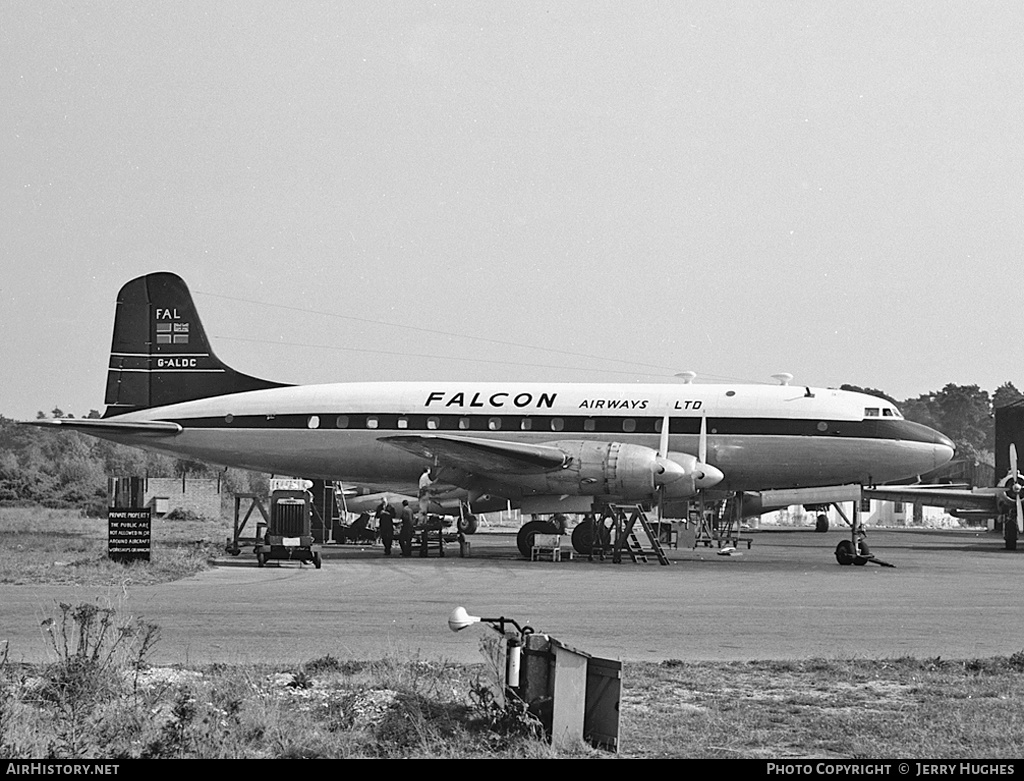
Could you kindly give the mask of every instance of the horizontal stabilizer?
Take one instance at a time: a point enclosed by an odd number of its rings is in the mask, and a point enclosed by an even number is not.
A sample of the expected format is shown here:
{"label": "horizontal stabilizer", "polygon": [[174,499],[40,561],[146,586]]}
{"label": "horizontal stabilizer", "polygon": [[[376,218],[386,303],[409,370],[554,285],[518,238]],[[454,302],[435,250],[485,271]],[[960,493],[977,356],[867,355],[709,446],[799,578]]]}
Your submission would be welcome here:
{"label": "horizontal stabilizer", "polygon": [[539,473],[561,468],[566,465],[568,457],[561,449],[552,446],[438,435],[400,435],[383,437],[379,441],[387,443],[412,454],[473,473],[505,473],[518,474]]}
{"label": "horizontal stabilizer", "polygon": [[23,424],[44,427],[50,427],[57,426],[82,430],[87,433],[100,434],[104,431],[126,433],[162,435],[173,435],[179,433],[184,429],[179,424],[167,421],[139,422],[120,421],[109,419],[47,419],[23,422]]}

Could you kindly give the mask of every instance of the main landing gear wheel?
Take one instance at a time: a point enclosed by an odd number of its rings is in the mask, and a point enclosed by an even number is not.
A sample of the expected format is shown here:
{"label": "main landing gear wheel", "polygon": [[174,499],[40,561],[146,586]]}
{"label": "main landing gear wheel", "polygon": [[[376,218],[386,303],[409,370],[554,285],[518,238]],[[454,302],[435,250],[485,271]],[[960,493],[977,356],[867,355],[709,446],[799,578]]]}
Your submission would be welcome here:
{"label": "main landing gear wheel", "polygon": [[553,523],[546,521],[532,521],[523,525],[519,531],[517,537],[517,546],[520,552],[523,557],[529,559],[532,551],[534,536],[538,534],[558,534],[558,529]]}
{"label": "main landing gear wheel", "polygon": [[837,561],[840,565],[847,566],[855,563],[857,557],[854,551],[854,547],[851,540],[843,540],[838,543],[835,552],[835,556]]}
{"label": "main landing gear wheel", "polygon": [[579,554],[588,556],[592,553],[596,537],[596,522],[592,520],[587,520],[578,524],[573,530],[571,538],[573,548]]}
{"label": "main landing gear wheel", "polygon": [[478,528],[478,520],[476,516],[472,514],[464,514],[459,517],[457,523],[458,531],[464,534],[472,534],[476,532]]}

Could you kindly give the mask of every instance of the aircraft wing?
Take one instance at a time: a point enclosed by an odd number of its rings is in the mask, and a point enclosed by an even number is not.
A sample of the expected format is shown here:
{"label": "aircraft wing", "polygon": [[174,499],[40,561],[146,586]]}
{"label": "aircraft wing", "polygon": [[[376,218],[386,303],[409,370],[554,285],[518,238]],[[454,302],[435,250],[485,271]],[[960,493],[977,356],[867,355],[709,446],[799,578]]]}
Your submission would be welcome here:
{"label": "aircraft wing", "polygon": [[534,474],[562,468],[567,464],[569,456],[560,449],[551,446],[443,435],[398,435],[379,438],[381,441],[418,456],[462,469],[471,473],[487,473]]}
{"label": "aircraft wing", "polygon": [[982,489],[972,490],[947,488],[939,486],[934,487],[912,486],[884,486],[873,488],[863,488],[863,496],[884,501],[894,501],[910,503],[918,503],[929,506],[967,510],[989,510],[995,513],[999,511],[1000,494],[994,489]]}
{"label": "aircraft wing", "polygon": [[133,422],[108,419],[83,419],[62,418],[58,419],[44,419],[33,421],[24,421],[23,424],[44,427],[52,427],[57,426],[65,428],[78,429],[87,433],[102,434],[102,432],[116,432],[128,434],[145,434],[164,435],[180,433],[183,429],[179,424],[168,421]]}

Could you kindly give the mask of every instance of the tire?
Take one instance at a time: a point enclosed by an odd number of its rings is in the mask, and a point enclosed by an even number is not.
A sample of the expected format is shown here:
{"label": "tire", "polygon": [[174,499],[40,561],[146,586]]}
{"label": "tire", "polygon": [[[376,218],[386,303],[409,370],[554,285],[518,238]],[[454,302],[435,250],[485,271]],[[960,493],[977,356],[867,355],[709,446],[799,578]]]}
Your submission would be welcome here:
{"label": "tire", "polygon": [[816,517],[815,532],[822,533],[826,533],[829,529],[829,520],[827,516],[828,515],[820,514]]}
{"label": "tire", "polygon": [[591,555],[594,546],[595,538],[595,522],[591,520],[587,520],[578,524],[573,530],[571,538],[573,548],[579,555]]}
{"label": "tire", "polygon": [[836,561],[841,565],[846,566],[853,564],[856,558],[853,544],[851,540],[843,540],[838,543],[835,552]]}
{"label": "tire", "polygon": [[459,516],[457,523],[458,531],[466,535],[475,533],[478,529],[479,523],[477,517],[471,513]]}
{"label": "tire", "polygon": [[1017,519],[1008,515],[1004,518],[1004,539],[1005,549],[1011,551],[1015,551],[1017,547],[1018,534]]}
{"label": "tire", "polygon": [[554,534],[558,533],[555,525],[547,521],[532,521],[523,525],[519,531],[517,537],[517,546],[520,552],[523,557],[529,559],[531,556],[534,535],[539,534]]}

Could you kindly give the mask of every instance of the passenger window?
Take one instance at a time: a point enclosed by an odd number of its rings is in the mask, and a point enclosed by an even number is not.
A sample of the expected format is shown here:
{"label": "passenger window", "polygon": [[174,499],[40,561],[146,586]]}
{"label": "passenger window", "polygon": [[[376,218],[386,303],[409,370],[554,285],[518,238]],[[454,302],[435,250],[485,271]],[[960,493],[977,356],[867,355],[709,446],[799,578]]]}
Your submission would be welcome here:
{"label": "passenger window", "polygon": [[397,427],[400,429],[408,429],[408,418],[400,417],[397,422]]}
{"label": "passenger window", "polygon": [[343,415],[336,418],[336,427],[340,429],[348,428],[349,424],[349,420],[348,416]]}
{"label": "passenger window", "polygon": [[659,418],[654,421],[654,429],[656,433],[661,433],[663,425],[663,418]]}
{"label": "passenger window", "polygon": [[520,429],[524,431],[528,431],[532,429],[532,420],[528,418],[522,418],[521,423]]}
{"label": "passenger window", "polygon": [[377,429],[379,424],[378,418],[374,416],[367,417],[366,425],[368,429]]}
{"label": "passenger window", "polygon": [[595,432],[596,424],[594,419],[585,419],[584,424],[584,430],[588,432]]}
{"label": "passenger window", "polygon": [[427,428],[430,430],[435,430],[439,428],[439,417],[429,417],[427,420]]}
{"label": "passenger window", "polygon": [[308,418],[307,423],[307,427],[310,429],[316,429],[320,426],[320,421],[319,416],[313,415]]}
{"label": "passenger window", "polygon": [[629,418],[623,420],[622,428],[624,432],[629,433],[635,432],[636,428],[636,421],[633,419],[627,419]]}
{"label": "passenger window", "polygon": [[551,421],[551,429],[554,431],[562,431],[564,428],[564,420],[560,418],[553,418]]}
{"label": "passenger window", "polygon": [[497,417],[493,417],[488,419],[488,429],[492,431],[500,430],[501,426],[501,419]]}
{"label": "passenger window", "polygon": [[458,426],[460,430],[468,430],[470,427],[470,419],[467,417],[463,417],[459,419]]}

